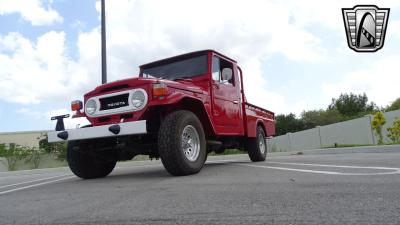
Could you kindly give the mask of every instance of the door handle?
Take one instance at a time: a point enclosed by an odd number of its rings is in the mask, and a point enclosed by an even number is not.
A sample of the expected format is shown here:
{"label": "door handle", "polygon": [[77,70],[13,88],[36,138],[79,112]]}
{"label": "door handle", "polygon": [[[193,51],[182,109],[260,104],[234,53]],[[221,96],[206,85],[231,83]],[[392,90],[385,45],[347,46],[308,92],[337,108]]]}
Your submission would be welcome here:
{"label": "door handle", "polygon": [[238,101],[236,100],[233,101],[234,104],[238,104]]}

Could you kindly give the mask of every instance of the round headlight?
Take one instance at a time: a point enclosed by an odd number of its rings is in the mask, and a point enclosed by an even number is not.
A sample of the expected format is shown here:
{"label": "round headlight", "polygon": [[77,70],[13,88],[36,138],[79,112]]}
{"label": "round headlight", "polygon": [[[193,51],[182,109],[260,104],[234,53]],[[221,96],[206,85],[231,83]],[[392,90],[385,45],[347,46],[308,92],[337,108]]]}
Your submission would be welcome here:
{"label": "round headlight", "polygon": [[132,105],[137,109],[139,109],[143,107],[146,103],[147,99],[147,95],[145,91],[141,90],[136,90],[132,95],[131,102],[132,100]]}
{"label": "round headlight", "polygon": [[93,115],[95,113],[97,106],[96,101],[92,99],[88,101],[87,101],[85,105],[85,112],[90,115]]}

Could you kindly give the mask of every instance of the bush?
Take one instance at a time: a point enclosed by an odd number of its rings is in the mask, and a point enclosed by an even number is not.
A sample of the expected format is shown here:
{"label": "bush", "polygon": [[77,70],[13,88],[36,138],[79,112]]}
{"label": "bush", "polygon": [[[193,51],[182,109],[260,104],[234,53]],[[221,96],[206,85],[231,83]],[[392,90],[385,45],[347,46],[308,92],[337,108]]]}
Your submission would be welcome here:
{"label": "bush", "polygon": [[[24,160],[25,163],[30,164],[32,169],[35,169],[39,167],[40,161],[43,155],[46,154],[50,154],[45,151],[45,150],[41,148],[22,146],[15,144],[11,143],[8,147],[4,144],[0,144],[0,157],[4,157],[7,161],[8,165],[8,171],[12,171],[16,170],[16,165],[18,161],[23,160]],[[62,156],[64,153],[57,155],[57,159],[61,160],[65,160],[65,156]]]}
{"label": "bush", "polygon": [[37,169],[39,166],[41,157],[47,153],[42,149],[38,149],[34,147],[22,147],[26,153],[25,158],[25,163],[32,163],[31,168],[33,169]]}
{"label": "bush", "polygon": [[66,160],[67,148],[67,142],[63,142],[49,143],[48,141],[47,134],[45,138],[40,140],[39,143],[39,148],[42,149],[47,153],[56,155],[57,160],[64,161]]}
{"label": "bush", "polygon": [[379,111],[375,113],[374,116],[372,123],[372,127],[375,131],[376,134],[378,138],[378,143],[379,145],[383,144],[382,126],[386,123],[386,120],[383,113]]}
{"label": "bush", "polygon": [[392,126],[388,128],[387,129],[388,133],[388,137],[392,140],[393,143],[400,143],[400,118],[396,117],[394,121]]}
{"label": "bush", "polygon": [[0,157],[2,157],[6,158],[8,165],[8,170],[11,171],[15,170],[17,161],[25,158],[28,154],[28,153],[25,148],[22,147],[12,143],[7,147],[6,148],[5,144],[1,144],[2,147],[0,149]]}

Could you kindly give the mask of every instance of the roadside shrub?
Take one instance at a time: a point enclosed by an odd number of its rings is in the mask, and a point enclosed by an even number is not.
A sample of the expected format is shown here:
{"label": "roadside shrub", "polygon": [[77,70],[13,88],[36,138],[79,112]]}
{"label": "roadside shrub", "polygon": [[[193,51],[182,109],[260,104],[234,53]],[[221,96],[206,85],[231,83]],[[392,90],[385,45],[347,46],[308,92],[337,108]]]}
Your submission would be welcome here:
{"label": "roadside shrub", "polygon": [[378,139],[378,143],[379,145],[383,144],[382,126],[386,123],[386,120],[383,113],[380,111],[379,111],[375,113],[374,116],[372,123],[372,127],[375,131],[376,135]]}
{"label": "roadside shrub", "polygon": [[0,157],[2,157],[6,158],[8,165],[8,170],[11,171],[15,170],[16,168],[16,164],[18,160],[24,159],[27,155],[28,154],[26,150],[22,147],[12,143],[7,147],[5,144],[1,144],[2,146],[0,149]]}
{"label": "roadside shrub", "polygon": [[25,159],[25,163],[31,163],[31,167],[32,169],[36,169],[39,167],[40,161],[43,155],[47,153],[42,149],[38,149],[34,147],[22,147],[26,152]]}
{"label": "roadside shrub", "polygon": [[35,169],[39,167],[40,161],[42,157],[42,156],[47,153],[42,149],[34,147],[21,146],[13,143],[10,143],[7,147],[6,144],[0,144],[0,157],[4,157],[7,161],[8,165],[8,169],[9,171],[13,171],[17,169],[16,166],[17,162],[23,159],[25,163],[30,164],[31,164],[31,169]]}
{"label": "roadside shrub", "polygon": [[53,154],[55,155],[57,160],[61,161],[65,161],[66,160],[67,146],[67,142],[63,142],[49,143],[48,140],[47,135],[45,135],[45,138],[40,140],[39,143],[40,150],[41,149],[43,149],[43,151],[49,154]]}
{"label": "roadside shrub", "polygon": [[391,127],[387,128],[388,133],[388,137],[392,140],[393,143],[400,143],[400,118],[396,117]]}

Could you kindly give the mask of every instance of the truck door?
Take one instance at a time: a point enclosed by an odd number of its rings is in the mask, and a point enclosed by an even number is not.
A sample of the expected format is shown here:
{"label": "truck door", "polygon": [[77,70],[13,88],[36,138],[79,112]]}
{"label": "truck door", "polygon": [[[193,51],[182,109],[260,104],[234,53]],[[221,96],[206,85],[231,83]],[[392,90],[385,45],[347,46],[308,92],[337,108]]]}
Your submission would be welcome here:
{"label": "truck door", "polygon": [[227,134],[234,135],[243,134],[243,125],[241,107],[241,102],[239,90],[240,84],[238,77],[237,70],[232,63],[217,56],[213,56],[212,63],[212,90],[213,98],[212,102],[213,114],[213,122],[219,134]]}

